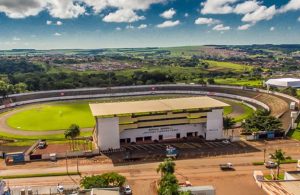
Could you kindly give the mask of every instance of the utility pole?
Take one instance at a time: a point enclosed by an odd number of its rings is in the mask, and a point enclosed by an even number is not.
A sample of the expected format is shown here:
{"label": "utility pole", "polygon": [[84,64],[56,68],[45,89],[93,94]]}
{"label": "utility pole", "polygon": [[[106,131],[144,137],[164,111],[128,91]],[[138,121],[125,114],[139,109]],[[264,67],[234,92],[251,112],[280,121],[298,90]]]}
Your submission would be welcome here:
{"label": "utility pole", "polygon": [[264,148],[263,152],[264,150],[264,164],[265,162],[266,150],[266,148]]}
{"label": "utility pole", "polygon": [[77,157],[77,172],[79,175],[79,163],[78,154]]}
{"label": "utility pole", "polygon": [[67,151],[66,154],[66,167],[67,175],[69,173],[68,170],[68,162]]}

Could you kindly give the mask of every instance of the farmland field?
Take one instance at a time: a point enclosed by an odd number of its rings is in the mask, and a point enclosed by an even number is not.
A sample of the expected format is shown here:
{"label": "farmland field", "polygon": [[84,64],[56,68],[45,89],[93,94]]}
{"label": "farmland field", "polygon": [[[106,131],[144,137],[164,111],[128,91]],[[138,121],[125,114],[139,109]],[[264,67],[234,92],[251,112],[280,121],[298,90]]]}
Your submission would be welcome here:
{"label": "farmland field", "polygon": [[250,66],[234,63],[228,62],[221,62],[210,60],[206,60],[204,61],[208,63],[210,68],[213,68],[223,70],[223,69],[226,70],[230,70],[230,69],[232,70],[241,71],[241,72],[246,70],[250,70],[253,68]]}

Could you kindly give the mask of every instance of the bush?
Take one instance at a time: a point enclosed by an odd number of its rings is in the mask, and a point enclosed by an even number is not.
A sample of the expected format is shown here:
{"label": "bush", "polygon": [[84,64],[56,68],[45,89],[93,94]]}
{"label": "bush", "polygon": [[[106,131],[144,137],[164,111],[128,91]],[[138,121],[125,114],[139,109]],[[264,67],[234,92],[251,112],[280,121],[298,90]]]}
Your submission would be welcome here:
{"label": "bush", "polygon": [[264,165],[264,162],[254,162],[251,164],[255,166],[260,165]]}
{"label": "bush", "polygon": [[87,176],[82,178],[80,182],[80,184],[83,188],[87,189],[96,188],[101,188],[116,187],[120,187],[125,183],[126,179],[125,177],[119,174],[114,172],[109,172],[111,173],[106,173],[101,175],[91,176]]}

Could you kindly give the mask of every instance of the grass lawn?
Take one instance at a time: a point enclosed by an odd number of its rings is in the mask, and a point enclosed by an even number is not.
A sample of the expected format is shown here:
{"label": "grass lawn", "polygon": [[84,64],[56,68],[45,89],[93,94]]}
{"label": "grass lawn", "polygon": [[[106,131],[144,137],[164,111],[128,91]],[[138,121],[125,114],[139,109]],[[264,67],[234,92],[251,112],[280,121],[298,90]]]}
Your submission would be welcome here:
{"label": "grass lawn", "polygon": [[246,105],[242,104],[244,103],[239,103],[241,107],[242,106],[244,110],[244,113],[236,117],[235,116],[235,121],[238,122],[240,122],[252,115],[254,112],[254,110]]}
{"label": "grass lawn", "polygon": [[239,80],[235,78],[229,78],[225,79],[219,78],[215,78],[217,79],[214,79],[217,84],[230,85],[242,86],[257,87],[261,87],[262,85],[262,81],[260,80],[251,80],[241,79]]}
{"label": "grass lawn", "polygon": [[8,118],[7,123],[10,127],[22,130],[43,131],[67,129],[70,125],[74,123],[78,124],[81,128],[94,127],[95,121],[91,114],[88,103],[84,102],[78,102],[76,103],[67,103],[45,104],[39,106],[39,107],[21,111]]}
{"label": "grass lawn", "polygon": [[79,175],[79,173],[75,172],[68,172],[70,173],[65,172],[61,172],[59,173],[49,173],[33,174],[19,175],[3,176],[0,178],[5,179],[16,179],[25,178],[42,177],[49,177],[60,176],[75,175]]}
{"label": "grass lawn", "polygon": [[[78,124],[82,128],[89,128],[94,127],[95,123],[94,117],[91,114],[89,106],[89,102],[108,102],[127,101],[140,100],[161,99],[165,98],[186,97],[185,95],[165,95],[161,96],[157,95],[157,96],[126,97],[109,99],[105,98],[96,100],[80,100],[72,102],[61,102],[57,103],[41,104],[36,107],[23,110],[9,117],[6,121],[7,125],[15,129],[23,130],[28,131],[47,131],[62,130],[67,129],[70,125],[74,123]],[[1,137],[1,131],[0,134]]]}
{"label": "grass lawn", "polygon": [[208,64],[209,62],[209,67],[214,68],[226,69],[230,70],[230,69],[238,71],[242,71],[241,72],[246,70],[250,70],[253,68],[250,66],[234,63],[228,62],[221,62],[210,60],[205,60]]}
{"label": "grass lawn", "polygon": [[[279,174],[279,177],[278,180],[284,180],[284,174],[282,173]],[[267,180],[273,180],[271,175],[265,175],[264,177],[265,177],[265,179],[267,179]],[[276,176],[276,173],[275,173],[275,176]],[[276,172],[276,171],[275,171]]]}
{"label": "grass lawn", "polygon": [[298,127],[295,129],[289,131],[287,135],[288,136],[292,138],[300,141],[300,128],[298,124]]}
{"label": "grass lawn", "polygon": [[[26,146],[31,145],[36,141],[40,139],[47,139],[47,142],[50,143],[64,143],[70,141],[66,139],[65,138],[63,134],[59,134],[42,136],[24,136],[12,134],[4,133],[5,132],[0,132],[0,137],[8,139],[13,139],[18,141],[10,143],[8,143],[4,145],[11,146]],[[92,134],[92,132],[90,131],[88,132],[82,132],[81,131],[80,136],[85,137],[91,136]]]}
{"label": "grass lawn", "polygon": [[224,107],[224,115],[226,116],[232,113],[233,112],[233,108],[230,106],[226,107]]}

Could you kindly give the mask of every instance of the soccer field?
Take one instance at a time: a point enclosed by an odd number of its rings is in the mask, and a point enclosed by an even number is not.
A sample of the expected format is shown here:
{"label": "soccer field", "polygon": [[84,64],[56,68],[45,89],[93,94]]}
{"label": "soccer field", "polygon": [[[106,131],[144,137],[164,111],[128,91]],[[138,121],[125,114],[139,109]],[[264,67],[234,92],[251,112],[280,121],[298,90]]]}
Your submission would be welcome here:
{"label": "soccer field", "polygon": [[63,103],[43,104],[33,108],[21,111],[13,115],[7,119],[7,125],[13,128],[22,130],[41,131],[59,130],[66,129],[72,124],[77,123],[81,128],[85,128],[94,127],[95,121],[90,111],[89,106],[87,102],[75,102],[73,103]]}
{"label": "soccer field", "polygon": [[[25,107],[8,116],[6,120],[6,124],[11,128],[25,131],[49,131],[64,130],[68,128],[71,124],[78,124],[82,128],[93,128],[95,124],[95,120],[91,113],[89,106],[89,101],[77,101],[73,102],[68,102],[50,103],[31,106]],[[238,103],[232,101],[226,100],[226,102],[232,106],[230,107],[224,107],[224,115],[228,115],[235,112],[232,107],[233,105],[240,107],[244,111],[238,115],[234,117],[239,119],[240,122],[240,118],[245,118],[247,114],[246,113],[248,107]],[[160,96],[156,97],[144,97],[144,99],[154,99],[154,98],[158,99]],[[117,99],[117,98],[112,101],[123,101],[129,99]],[[136,97],[135,100],[142,99],[141,97]],[[105,100],[97,101],[98,102],[102,102]],[[169,96],[163,97],[165,98]]]}

